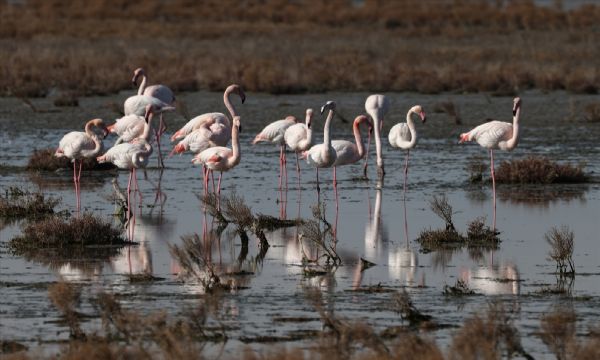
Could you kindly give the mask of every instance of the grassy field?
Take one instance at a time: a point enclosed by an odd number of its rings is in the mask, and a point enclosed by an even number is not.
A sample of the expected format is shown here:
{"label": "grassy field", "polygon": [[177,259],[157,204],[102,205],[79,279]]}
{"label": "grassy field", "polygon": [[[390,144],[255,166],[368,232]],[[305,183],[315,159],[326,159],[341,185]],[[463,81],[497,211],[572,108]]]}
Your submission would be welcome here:
{"label": "grassy field", "polygon": [[317,92],[331,90],[355,91],[488,92],[507,95],[529,88],[548,90],[563,89],[578,93],[596,93],[600,85],[599,42],[600,6],[590,5],[567,11],[560,6],[538,7],[529,1],[439,0],[424,1],[412,0],[391,1],[367,0],[360,4],[347,0],[324,1],[251,0],[242,2],[231,0],[212,0],[199,2],[188,0],[149,0],[139,4],[120,0],[63,1],[55,0],[28,0],[16,5],[0,0],[0,96],[32,97],[66,92],[80,95],[103,94],[131,88],[132,71],[142,65],[149,74],[151,83],[165,83],[177,91],[204,89],[219,90],[234,82],[242,84],[246,90],[276,93]]}

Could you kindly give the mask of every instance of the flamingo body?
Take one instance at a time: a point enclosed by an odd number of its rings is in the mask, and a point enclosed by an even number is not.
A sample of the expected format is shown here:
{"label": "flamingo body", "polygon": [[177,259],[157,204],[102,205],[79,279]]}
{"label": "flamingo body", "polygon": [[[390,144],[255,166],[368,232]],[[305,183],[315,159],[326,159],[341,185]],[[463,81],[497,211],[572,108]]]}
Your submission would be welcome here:
{"label": "flamingo body", "polygon": [[115,144],[119,144],[123,142],[129,142],[142,135],[146,123],[144,117],[133,114],[130,114],[116,120],[116,122],[108,127],[110,132],[115,134],[119,137]]}
{"label": "flamingo body", "polygon": [[309,128],[306,124],[302,124],[294,124],[288,127],[284,134],[284,140],[290,149],[295,152],[304,151],[308,149],[312,146],[312,138],[310,135],[311,130]]}
{"label": "flamingo body", "polygon": [[489,149],[512,150],[516,145],[510,147],[508,142],[513,136],[513,125],[509,123],[495,120],[478,126],[466,133],[465,139],[461,141],[471,141],[475,140],[478,144],[485,148]]}
{"label": "flamingo body", "polygon": [[362,122],[367,122],[370,128],[372,128],[371,123],[366,116],[360,115],[353,121],[353,131],[355,138],[355,143],[345,140],[333,140],[331,144],[336,153],[336,159],[334,162],[333,166],[341,166],[355,163],[361,160],[365,155],[364,147],[363,145],[359,127]]}
{"label": "flamingo body", "polygon": [[223,146],[227,144],[231,137],[231,127],[230,122],[228,118],[225,114],[217,112],[207,113],[195,117],[190,120],[180,129],[171,136],[171,141],[175,141],[184,138],[191,133],[196,129],[206,124],[218,124],[225,127],[228,131],[223,131],[224,134],[222,139],[219,141],[219,145]]}
{"label": "flamingo body", "polygon": [[134,114],[140,116],[144,116],[145,114],[147,105],[151,105],[159,110],[164,108],[167,109],[175,109],[169,105],[171,104],[166,103],[155,97],[146,95],[135,95],[126,99],[124,106],[124,114],[129,115]]}
{"label": "flamingo body", "polygon": [[75,132],[70,132],[63,136],[59,143],[59,147],[54,155],[58,157],[66,157],[72,160],[78,160],[86,158],[93,157],[97,154],[102,153],[104,147],[102,141],[99,139],[100,146],[96,149],[96,143],[92,137],[84,132]]}
{"label": "flamingo body", "polygon": [[258,134],[256,136],[252,142],[253,145],[259,142],[269,142],[281,145],[285,144],[284,137],[285,139],[285,133],[288,128],[293,125],[296,124],[297,120],[294,116],[289,116],[285,119],[279,120],[273,122],[268,125]]}
{"label": "flamingo body", "polygon": [[102,156],[97,159],[99,163],[110,162],[119,168],[130,170],[134,168],[144,168],[147,166],[149,158],[153,150],[151,145],[145,140],[139,140],[138,142],[132,143],[122,143],[112,147]]}

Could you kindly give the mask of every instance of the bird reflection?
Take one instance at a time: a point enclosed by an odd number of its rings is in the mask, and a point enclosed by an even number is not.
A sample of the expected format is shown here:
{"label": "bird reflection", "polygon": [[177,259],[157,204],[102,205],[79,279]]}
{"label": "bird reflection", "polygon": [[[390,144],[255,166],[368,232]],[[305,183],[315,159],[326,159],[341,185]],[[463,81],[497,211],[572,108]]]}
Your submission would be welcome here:
{"label": "bird reflection", "polygon": [[365,255],[368,259],[372,261],[378,258],[382,249],[380,248],[381,240],[380,226],[381,222],[382,191],[379,187],[376,191],[375,203],[373,215],[372,219],[370,219],[371,223],[367,224],[365,236]]}
{"label": "bird reflection", "polygon": [[480,292],[485,295],[501,295],[505,294],[520,295],[520,274],[515,264],[508,262],[497,265],[484,266],[476,269],[464,268],[460,270],[460,279],[467,283],[470,287]]}
{"label": "bird reflection", "polygon": [[111,268],[114,273],[132,275],[140,274],[149,275],[153,275],[153,266],[151,249],[146,241],[140,242],[138,246],[128,246],[122,249],[121,254],[111,261]]}

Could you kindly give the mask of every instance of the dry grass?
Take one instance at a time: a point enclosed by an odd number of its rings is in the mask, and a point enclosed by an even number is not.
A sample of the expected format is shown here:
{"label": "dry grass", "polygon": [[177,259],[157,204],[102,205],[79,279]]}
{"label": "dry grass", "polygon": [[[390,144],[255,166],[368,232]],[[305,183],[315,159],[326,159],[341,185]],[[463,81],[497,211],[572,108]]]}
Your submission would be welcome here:
{"label": "dry grass", "polygon": [[354,5],[351,0],[282,2],[277,0],[239,2],[211,0],[198,3],[186,0],[163,1],[152,0],[139,4],[98,0],[68,2],[35,0],[17,4],[0,3],[0,88],[1,95],[43,96],[55,89],[82,95],[110,93],[130,88],[131,71],[140,65],[148,70],[153,83],[165,83],[176,91],[192,91],[200,88],[219,89],[232,82],[242,83],[247,90],[280,93],[333,90],[416,91],[431,93],[446,91],[490,91],[497,94],[508,94],[534,87],[546,90],[564,89],[592,94],[598,90],[599,65],[594,61],[600,56],[600,50],[590,45],[598,42],[600,35],[593,30],[600,17],[600,7],[592,5],[569,11],[533,5],[531,1],[512,1],[500,7],[487,0],[455,1],[447,0],[424,2],[413,0],[386,2],[368,0],[361,6]]}
{"label": "dry grass", "polygon": [[432,316],[421,313],[414,305],[408,293],[403,288],[402,292],[398,292],[394,294],[392,306],[400,315],[403,320],[407,320],[411,326],[419,326],[421,323],[430,321],[432,318]]}
{"label": "dry grass", "polygon": [[80,304],[81,294],[81,290],[77,287],[71,284],[64,282],[60,282],[50,286],[48,290],[48,296],[54,305],[62,315],[70,330],[70,337],[76,339],[84,339],[85,335],[80,326],[79,315],[75,308]]}
{"label": "dry grass", "polygon": [[581,183],[585,182],[589,179],[584,172],[584,164],[573,165],[569,164],[560,164],[542,156],[529,156],[523,159],[501,162],[496,172],[496,181],[500,183],[537,184],[566,183]]}
{"label": "dry grass", "polygon": [[460,279],[457,279],[455,286],[445,285],[443,291],[444,295],[457,296],[471,295],[475,295],[475,291],[474,291],[470,288],[466,282]]}
{"label": "dry grass", "polygon": [[23,229],[21,235],[12,239],[9,244],[10,248],[17,253],[25,253],[31,251],[37,251],[43,249],[60,249],[79,248],[89,246],[122,246],[128,244],[121,236],[121,230],[114,228],[112,224],[101,218],[90,213],[85,213],[79,217],[73,217],[67,220],[58,216],[49,217],[33,223],[27,224]]}
{"label": "dry grass", "polygon": [[[73,163],[67,157],[58,157],[54,156],[55,150],[53,149],[42,149],[40,150],[34,150],[29,160],[26,169],[32,171],[55,171],[59,169],[73,169]],[[108,170],[116,168],[112,163],[107,163],[99,164],[95,158],[88,158],[83,160],[83,170]]]}
{"label": "dry grass", "polygon": [[568,275],[573,276],[575,272],[573,260],[574,242],[574,233],[570,230],[568,226],[564,225],[559,228],[554,227],[544,235],[545,239],[551,247],[551,248],[548,254],[550,259],[555,261],[558,272],[561,276]]}
{"label": "dry grass", "polygon": [[37,218],[49,215],[54,214],[54,209],[60,202],[60,200],[52,197],[45,197],[45,195],[40,192],[33,193],[23,190],[20,188],[12,186],[5,190],[4,196],[0,195],[0,217],[16,219],[17,218]]}
{"label": "dry grass", "polygon": [[490,244],[497,244],[501,241],[498,236],[501,233],[496,230],[491,229],[489,226],[485,225],[485,217],[478,217],[470,222],[468,225],[467,234],[467,240],[470,246],[475,246],[479,245],[486,246],[490,246]]}

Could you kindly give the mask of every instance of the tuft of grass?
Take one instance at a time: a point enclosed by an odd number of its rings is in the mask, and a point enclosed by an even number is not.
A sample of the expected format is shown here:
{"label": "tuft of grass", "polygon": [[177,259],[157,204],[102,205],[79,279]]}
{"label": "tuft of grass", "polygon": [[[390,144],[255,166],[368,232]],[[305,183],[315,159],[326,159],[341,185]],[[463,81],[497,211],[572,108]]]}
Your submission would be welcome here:
{"label": "tuft of grass", "polygon": [[479,156],[475,156],[469,160],[469,162],[467,165],[467,170],[469,173],[469,183],[480,183],[484,181],[484,174],[488,167],[483,163],[483,158]]}
{"label": "tuft of grass", "polygon": [[554,227],[547,232],[544,236],[545,239],[551,247],[551,248],[548,254],[550,260],[554,260],[559,274],[562,276],[568,275],[573,276],[575,273],[573,260],[574,242],[574,233],[570,230],[568,226],[564,225],[559,228]]}
{"label": "tuft of grass", "polygon": [[220,277],[217,274],[217,270],[210,257],[210,249],[206,249],[204,243],[197,234],[186,236],[182,236],[182,245],[169,245],[170,254],[177,260],[181,268],[179,275],[182,279],[191,279],[200,283],[204,289],[205,293],[210,293],[225,288],[225,285],[221,283]]}
{"label": "tuft of grass", "polygon": [[21,254],[44,249],[66,249],[78,247],[95,246],[122,246],[129,243],[121,237],[121,230],[116,228],[109,222],[97,216],[90,213],[85,213],[79,217],[73,217],[67,220],[58,216],[49,217],[33,223],[27,224],[23,229],[21,235],[12,239],[9,243],[10,248],[17,254]]}
{"label": "tuft of grass", "polygon": [[403,320],[407,320],[410,326],[419,326],[421,323],[430,321],[432,318],[432,316],[421,313],[414,305],[409,295],[404,288],[401,292],[396,292],[393,297],[393,305],[392,305],[396,312],[398,312]]}
{"label": "tuft of grass", "polygon": [[23,190],[18,187],[12,186],[5,190],[4,196],[0,195],[0,217],[17,219],[15,218],[37,218],[49,215],[54,214],[54,209],[60,202],[60,200],[52,197],[47,197],[40,192],[33,193]]}
{"label": "tuft of grass", "polygon": [[569,164],[560,164],[542,156],[529,156],[523,159],[507,161],[501,162],[496,172],[496,181],[500,183],[535,184],[574,183],[582,183],[588,181],[588,176],[583,172],[584,164],[573,165]]}
{"label": "tuft of grass", "polygon": [[467,236],[467,240],[470,246],[478,246],[476,245],[487,246],[499,244],[500,240],[498,236],[501,233],[496,230],[491,229],[489,226],[485,225],[485,217],[478,217],[470,222],[468,225]]}
{"label": "tuft of grass", "polygon": [[455,227],[452,220],[452,217],[454,213],[452,207],[449,203],[446,195],[438,196],[434,195],[432,199],[429,202],[431,211],[445,221],[446,225],[446,231],[456,231]]}
{"label": "tuft of grass", "polygon": [[471,295],[475,295],[475,291],[470,288],[466,282],[460,279],[457,279],[456,283],[454,286],[446,285],[444,286],[443,293],[444,295],[457,296]]}
{"label": "tuft of grass", "polygon": [[79,305],[81,298],[81,289],[69,283],[61,281],[50,286],[48,290],[48,296],[54,305],[62,315],[68,326],[69,326],[71,338],[78,339],[84,339],[85,335],[81,328],[78,313],[75,309]]}
{"label": "tuft of grass", "polygon": [[[25,169],[32,171],[55,171],[61,169],[72,169],[73,167],[72,161],[65,157],[58,157],[54,156],[55,150],[53,149],[43,149],[39,150],[34,150]],[[111,163],[105,163],[99,164],[95,158],[88,158],[83,160],[83,170],[106,170],[115,169],[115,166]]]}

